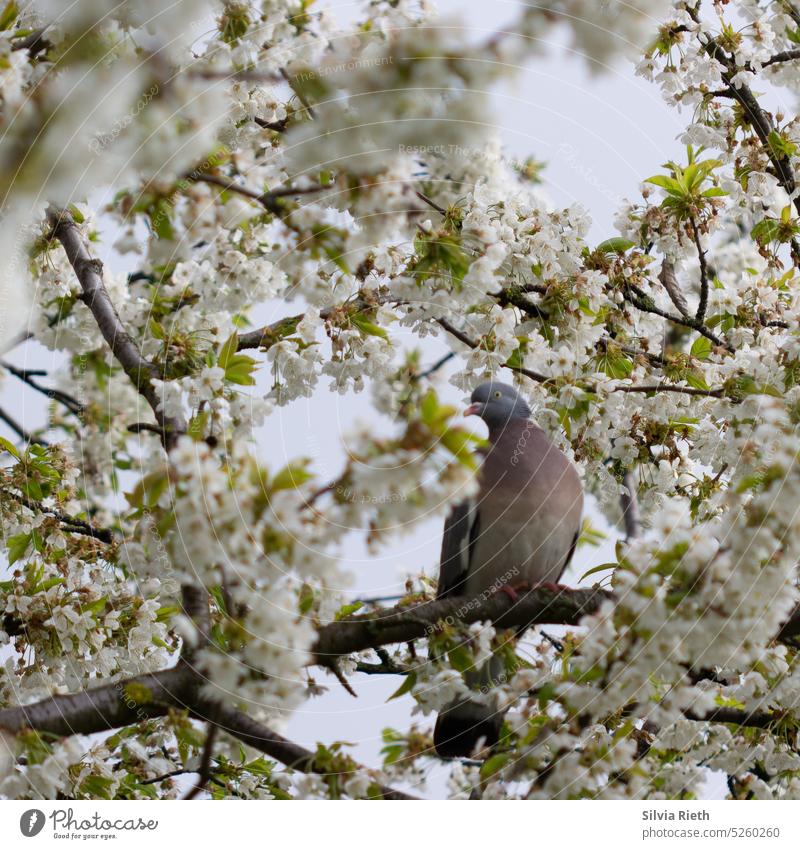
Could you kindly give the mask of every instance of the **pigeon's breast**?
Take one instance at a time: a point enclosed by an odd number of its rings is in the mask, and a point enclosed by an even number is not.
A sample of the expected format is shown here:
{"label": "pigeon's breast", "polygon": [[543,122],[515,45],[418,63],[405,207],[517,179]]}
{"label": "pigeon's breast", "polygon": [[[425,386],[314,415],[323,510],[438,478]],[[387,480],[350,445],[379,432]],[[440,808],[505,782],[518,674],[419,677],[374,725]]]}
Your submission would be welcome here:
{"label": "pigeon's breast", "polygon": [[479,497],[480,529],[473,548],[466,591],[473,595],[494,591],[503,584],[557,582],[571,554],[576,535],[580,528],[583,504],[582,486],[575,467],[538,427],[529,422],[522,422],[520,428],[510,428],[495,441],[483,464]]}

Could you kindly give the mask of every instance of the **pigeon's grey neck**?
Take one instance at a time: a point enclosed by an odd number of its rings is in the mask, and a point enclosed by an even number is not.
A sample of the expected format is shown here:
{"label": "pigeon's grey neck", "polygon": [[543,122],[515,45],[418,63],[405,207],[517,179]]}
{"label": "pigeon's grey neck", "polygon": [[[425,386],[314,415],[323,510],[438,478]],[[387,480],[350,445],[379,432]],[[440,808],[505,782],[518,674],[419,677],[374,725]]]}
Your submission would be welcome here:
{"label": "pigeon's grey neck", "polygon": [[528,431],[537,426],[531,421],[529,417],[517,416],[507,417],[509,416],[483,416],[489,428],[489,441],[494,444],[500,439],[504,437],[509,438],[518,436],[522,433]]}

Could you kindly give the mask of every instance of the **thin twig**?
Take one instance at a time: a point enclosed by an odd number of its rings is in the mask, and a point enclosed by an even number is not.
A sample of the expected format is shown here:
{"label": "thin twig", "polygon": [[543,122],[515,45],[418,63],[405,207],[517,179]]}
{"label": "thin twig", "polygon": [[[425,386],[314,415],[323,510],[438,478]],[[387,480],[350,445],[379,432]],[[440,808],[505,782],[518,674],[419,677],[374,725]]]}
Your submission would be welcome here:
{"label": "thin twig", "polygon": [[638,393],[667,392],[698,396],[715,397],[723,397],[724,393],[722,389],[705,389],[660,383],[653,385],[625,385],[615,386],[611,391],[619,392]]}
{"label": "thin twig", "polygon": [[184,800],[191,800],[203,792],[210,779],[210,773],[215,742],[219,731],[218,726],[210,724],[208,728],[198,772],[198,782],[184,795]]}
{"label": "thin twig", "polygon": [[17,420],[0,407],[0,419],[10,428],[17,433],[21,440],[27,444],[31,443],[38,444],[45,446],[49,444],[46,440],[33,434],[22,426]]}
{"label": "thin twig", "polygon": [[[473,349],[479,348],[479,344],[475,341],[471,339],[446,319],[441,318],[436,320],[440,326],[464,344]],[[527,368],[505,364],[505,367],[512,371],[522,374],[539,383],[546,383],[550,382],[550,378]]]}
{"label": "thin twig", "polygon": [[693,237],[698,253],[700,269],[700,296],[697,310],[695,314],[695,321],[703,324],[708,302],[709,285],[708,272],[706,260],[706,253],[702,246],[698,229],[693,216],[689,220]]}
{"label": "thin twig", "polygon": [[417,197],[427,204],[432,208],[444,216],[447,214],[447,210],[431,199],[421,192],[417,190],[415,193]]}
{"label": "thin twig", "polygon": [[218,186],[226,190],[249,198],[258,202],[267,210],[275,214],[286,212],[285,208],[278,203],[279,199],[290,196],[311,194],[323,191],[325,187],[317,185],[295,188],[289,187],[263,192],[257,190],[236,182],[232,179],[218,175],[206,173],[194,173],[186,175],[186,179],[196,182],[201,182]]}
{"label": "thin twig", "polygon": [[10,489],[6,489],[5,494],[13,498],[28,509],[35,513],[43,513],[57,519],[63,526],[62,531],[91,537],[108,544],[113,543],[113,532],[109,529],[95,527],[85,520],[65,514],[55,509],[42,504]]}
{"label": "thin twig", "polygon": [[733,351],[732,346],[718,337],[704,324],[693,318],[670,313],[660,308],[642,291],[636,287],[630,286],[628,290],[623,292],[623,297],[630,303],[638,309],[661,317],[676,324],[694,329],[718,346]]}
{"label": "thin twig", "polygon": [[72,396],[62,390],[43,386],[34,379],[40,376],[46,376],[48,372],[41,370],[20,369],[7,362],[0,362],[0,366],[14,376],[25,383],[33,389],[53,400],[57,401],[67,408],[69,412],[79,416],[83,411],[85,407]]}
{"label": "thin twig", "polygon": [[285,69],[281,67],[280,72],[281,76],[289,85],[306,110],[309,116],[312,120],[316,118],[316,113],[302,91],[298,87],[297,89],[292,86],[291,79]]}
{"label": "thin twig", "polygon": [[626,535],[626,541],[631,541],[639,536],[641,528],[640,517],[636,485],[632,470],[627,470],[623,477],[623,490],[620,495],[620,501],[623,515],[623,519]]}
{"label": "thin twig", "polygon": [[431,376],[444,366],[448,362],[455,357],[455,353],[452,350],[444,355],[429,367],[423,371],[413,376],[413,380],[417,381],[425,379]]}

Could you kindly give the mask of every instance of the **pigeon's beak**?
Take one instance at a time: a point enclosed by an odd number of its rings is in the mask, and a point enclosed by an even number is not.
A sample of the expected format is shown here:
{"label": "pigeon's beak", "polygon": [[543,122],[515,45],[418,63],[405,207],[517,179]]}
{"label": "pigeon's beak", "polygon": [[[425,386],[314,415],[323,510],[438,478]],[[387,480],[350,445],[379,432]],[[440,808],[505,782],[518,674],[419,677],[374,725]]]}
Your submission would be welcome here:
{"label": "pigeon's beak", "polygon": [[484,404],[476,402],[469,405],[464,412],[464,418],[472,415],[479,415],[483,412]]}

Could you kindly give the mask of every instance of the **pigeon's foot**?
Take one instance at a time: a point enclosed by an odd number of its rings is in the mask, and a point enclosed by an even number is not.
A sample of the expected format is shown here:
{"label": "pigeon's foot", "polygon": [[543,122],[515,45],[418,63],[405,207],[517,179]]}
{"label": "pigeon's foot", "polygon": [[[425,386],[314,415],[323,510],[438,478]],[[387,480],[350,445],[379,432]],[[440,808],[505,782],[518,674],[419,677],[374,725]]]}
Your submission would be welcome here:
{"label": "pigeon's foot", "polygon": [[498,592],[507,595],[512,602],[518,602],[520,595],[532,590],[531,584],[526,581],[520,581],[518,582],[504,584],[495,590]]}
{"label": "pigeon's foot", "polygon": [[519,601],[520,595],[539,589],[545,589],[553,593],[560,593],[566,589],[565,586],[555,582],[543,582],[531,583],[523,580],[504,584],[495,590],[508,596],[511,601],[515,602]]}

